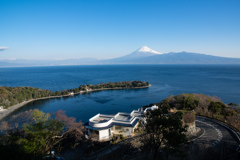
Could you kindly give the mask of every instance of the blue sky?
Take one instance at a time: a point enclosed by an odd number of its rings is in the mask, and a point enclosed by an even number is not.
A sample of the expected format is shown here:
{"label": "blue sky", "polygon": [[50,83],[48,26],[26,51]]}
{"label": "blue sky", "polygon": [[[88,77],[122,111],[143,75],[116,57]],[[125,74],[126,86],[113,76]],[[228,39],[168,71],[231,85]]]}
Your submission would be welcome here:
{"label": "blue sky", "polygon": [[186,51],[226,57],[240,57],[240,0],[138,0],[59,0],[0,0],[0,59],[58,59],[81,58],[94,58],[103,59],[119,57],[130,53],[144,45],[152,49],[162,53]]}

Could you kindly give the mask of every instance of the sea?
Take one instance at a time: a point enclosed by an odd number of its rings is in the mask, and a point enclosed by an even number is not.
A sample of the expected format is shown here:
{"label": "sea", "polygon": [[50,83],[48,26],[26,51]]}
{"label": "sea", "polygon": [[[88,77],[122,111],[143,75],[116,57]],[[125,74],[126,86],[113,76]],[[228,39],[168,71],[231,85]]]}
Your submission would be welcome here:
{"label": "sea", "polygon": [[177,95],[183,93],[195,93],[215,96],[221,99],[224,103],[228,103],[232,102],[240,105],[240,65],[85,65],[81,66],[57,66],[35,67],[4,68],[0,68],[0,86],[9,86],[13,87],[22,86],[28,86],[46,89],[53,91],[75,88],[83,84],[95,84],[111,82],[128,81],[132,81],[136,80],[149,82],[152,86],[148,88],[140,89],[109,90],[92,92],[66,97],[42,100],[35,101],[28,104],[13,113],[11,116],[30,109],[38,109],[42,111],[51,113],[60,110],[64,110],[69,117],[74,117],[79,121],[86,122],[93,116],[99,113],[106,114],[115,114],[118,112],[130,112],[143,106],[158,102],[171,95]]}

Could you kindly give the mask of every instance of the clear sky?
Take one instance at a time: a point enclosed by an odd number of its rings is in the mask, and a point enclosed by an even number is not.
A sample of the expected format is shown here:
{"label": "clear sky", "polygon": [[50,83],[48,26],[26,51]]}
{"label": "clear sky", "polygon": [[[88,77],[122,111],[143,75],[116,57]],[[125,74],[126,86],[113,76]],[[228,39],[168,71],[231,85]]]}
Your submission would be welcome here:
{"label": "clear sky", "polygon": [[162,53],[186,51],[228,57],[236,57],[240,58],[240,0],[0,0],[0,59],[58,59],[81,58],[94,58],[103,59],[119,57],[130,53],[145,45],[152,49]]}

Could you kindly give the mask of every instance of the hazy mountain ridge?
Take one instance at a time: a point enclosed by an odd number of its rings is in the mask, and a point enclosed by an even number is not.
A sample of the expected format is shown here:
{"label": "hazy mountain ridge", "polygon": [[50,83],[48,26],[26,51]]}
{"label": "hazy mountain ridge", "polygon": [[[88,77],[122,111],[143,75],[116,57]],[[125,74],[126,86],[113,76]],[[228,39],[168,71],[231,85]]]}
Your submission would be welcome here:
{"label": "hazy mountain ridge", "polygon": [[175,52],[165,53],[165,54],[155,51],[151,49],[146,46],[143,46],[137,50],[127,55],[121,57],[110,59],[104,60],[100,60],[92,58],[73,59],[59,60],[27,60],[23,59],[11,60],[0,60],[0,67],[12,67],[35,66],[50,66],[71,65],[93,65],[116,64],[240,64],[240,58],[233,58],[221,57],[203,54],[187,52],[183,51],[184,52]]}

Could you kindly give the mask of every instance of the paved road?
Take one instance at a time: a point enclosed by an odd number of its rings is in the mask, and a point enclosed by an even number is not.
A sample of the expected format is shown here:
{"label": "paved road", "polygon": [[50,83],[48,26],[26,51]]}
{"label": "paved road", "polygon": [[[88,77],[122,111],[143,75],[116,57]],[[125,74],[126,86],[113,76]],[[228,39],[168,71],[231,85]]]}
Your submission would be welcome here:
{"label": "paved road", "polygon": [[224,127],[208,119],[201,117],[196,117],[196,126],[201,128],[203,131],[201,135],[193,140],[196,143],[210,145],[213,147],[217,147],[221,145],[222,144],[226,144],[226,145],[231,147],[232,148],[237,148],[239,144],[238,145],[238,141],[232,133]]}

